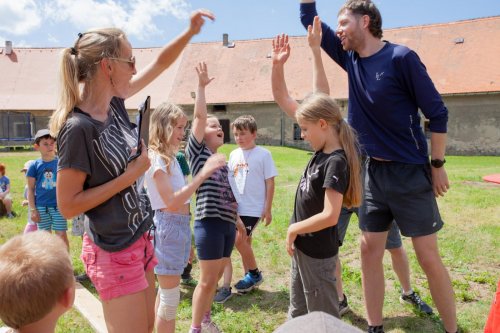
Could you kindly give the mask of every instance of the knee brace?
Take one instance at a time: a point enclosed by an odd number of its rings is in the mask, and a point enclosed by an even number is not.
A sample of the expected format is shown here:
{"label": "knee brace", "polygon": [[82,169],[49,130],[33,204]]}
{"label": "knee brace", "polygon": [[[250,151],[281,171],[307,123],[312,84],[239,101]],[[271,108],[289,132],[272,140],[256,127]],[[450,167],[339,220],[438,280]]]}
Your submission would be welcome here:
{"label": "knee brace", "polygon": [[180,298],[180,287],[178,286],[171,289],[159,289],[160,300],[157,312],[157,316],[162,319],[166,321],[174,320],[176,317],[176,311],[179,304]]}

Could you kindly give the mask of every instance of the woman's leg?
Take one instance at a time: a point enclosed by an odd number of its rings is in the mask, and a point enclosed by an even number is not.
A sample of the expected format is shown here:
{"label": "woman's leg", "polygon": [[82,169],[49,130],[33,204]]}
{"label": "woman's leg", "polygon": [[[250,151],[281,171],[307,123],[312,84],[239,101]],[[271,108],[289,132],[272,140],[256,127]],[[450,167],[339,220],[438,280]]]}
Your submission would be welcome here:
{"label": "woman's leg", "polygon": [[154,279],[154,271],[150,271],[145,273],[149,284],[148,289],[132,294],[116,298],[102,302],[106,324],[109,333],[137,332],[138,333],[152,333],[154,326],[154,304],[155,298],[154,294],[155,290]]}

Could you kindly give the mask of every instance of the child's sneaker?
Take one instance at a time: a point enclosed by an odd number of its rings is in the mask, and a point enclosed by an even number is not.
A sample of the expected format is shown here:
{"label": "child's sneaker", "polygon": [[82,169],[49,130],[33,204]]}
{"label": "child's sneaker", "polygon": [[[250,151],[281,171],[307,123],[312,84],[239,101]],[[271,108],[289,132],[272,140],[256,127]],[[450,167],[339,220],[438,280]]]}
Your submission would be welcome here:
{"label": "child's sneaker", "polygon": [[342,316],[346,313],[350,311],[350,309],[348,303],[347,298],[345,294],[343,294],[343,298],[344,297],[342,301],[339,301],[339,315]]}
{"label": "child's sneaker", "polygon": [[384,330],[382,325],[380,326],[368,326],[368,328],[367,333],[384,333]]}
{"label": "child's sneaker", "polygon": [[90,281],[90,279],[88,275],[85,272],[81,274],[75,276],[76,281],[80,283],[88,281]]}
{"label": "child's sneaker", "polygon": [[202,328],[201,331],[203,333],[207,332],[210,333],[222,333],[212,320],[209,322],[202,322],[201,327]]}
{"label": "child's sneaker", "polygon": [[414,291],[409,295],[405,295],[403,292],[400,297],[400,302],[403,303],[405,302],[412,305],[420,311],[430,316],[433,312],[432,308],[422,300],[418,294]]}
{"label": "child's sneaker", "polygon": [[221,304],[225,302],[232,297],[231,287],[227,288],[226,287],[223,287],[219,288],[214,298],[214,302]]}
{"label": "child's sneaker", "polygon": [[8,212],[7,217],[8,219],[12,219],[16,216],[12,213],[13,212],[9,213]]}
{"label": "child's sneaker", "polygon": [[237,283],[236,283],[235,287],[238,293],[244,293],[248,292],[252,290],[261,284],[264,280],[261,272],[259,272],[257,276],[253,276],[249,271],[244,277],[244,278]]}

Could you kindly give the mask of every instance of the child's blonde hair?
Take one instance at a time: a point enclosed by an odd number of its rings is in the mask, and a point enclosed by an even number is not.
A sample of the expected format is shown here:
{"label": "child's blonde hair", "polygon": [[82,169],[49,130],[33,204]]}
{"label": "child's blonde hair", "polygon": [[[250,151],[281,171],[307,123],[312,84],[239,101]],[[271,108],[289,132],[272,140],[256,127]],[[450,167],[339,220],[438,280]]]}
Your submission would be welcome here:
{"label": "child's blonde hair", "polygon": [[343,205],[349,208],[359,206],[361,202],[361,179],[360,152],[356,134],[354,130],[346,123],[341,114],[338,106],[334,100],[329,96],[321,93],[315,93],[305,98],[299,107],[296,112],[296,118],[306,121],[313,122],[317,122],[321,119],[325,120],[334,130],[337,134],[341,145],[345,152],[349,169],[349,185],[343,197]]}
{"label": "child's blonde hair", "polygon": [[127,40],[124,32],[117,28],[103,28],[93,30],[79,34],[74,46],[63,49],[60,64],[60,99],[57,108],[50,119],[49,126],[52,136],[57,137],[59,131],[62,127],[73,108],[81,102],[80,82],[84,84],[92,81],[99,66],[101,60],[104,58],[120,57],[122,44]]}
{"label": "child's blonde hair", "polygon": [[68,252],[64,243],[60,238],[45,231],[38,231],[16,236],[0,247],[0,319],[11,328],[18,329],[41,319],[51,312],[57,302],[66,291],[74,285],[73,270]]}
{"label": "child's blonde hair", "polygon": [[154,109],[151,115],[149,130],[149,149],[160,156],[164,160],[167,167],[167,173],[170,174],[170,165],[175,158],[178,147],[172,147],[169,143],[174,128],[180,119],[187,117],[180,107],[171,103],[162,103]]}

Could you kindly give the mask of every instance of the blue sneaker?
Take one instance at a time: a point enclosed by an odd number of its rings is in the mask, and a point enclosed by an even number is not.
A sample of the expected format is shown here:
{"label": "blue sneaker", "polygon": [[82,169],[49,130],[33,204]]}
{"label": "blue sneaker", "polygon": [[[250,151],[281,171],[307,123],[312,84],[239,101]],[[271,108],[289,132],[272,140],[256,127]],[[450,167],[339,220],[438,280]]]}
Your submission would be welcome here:
{"label": "blue sneaker", "polygon": [[249,271],[244,277],[244,278],[237,283],[236,282],[235,289],[236,289],[238,293],[244,293],[248,292],[252,290],[261,284],[264,280],[261,271],[257,276],[253,276]]}
{"label": "blue sneaker", "polygon": [[221,304],[222,304],[232,297],[231,287],[228,288],[222,287],[216,292],[216,294],[214,298],[214,302]]}

